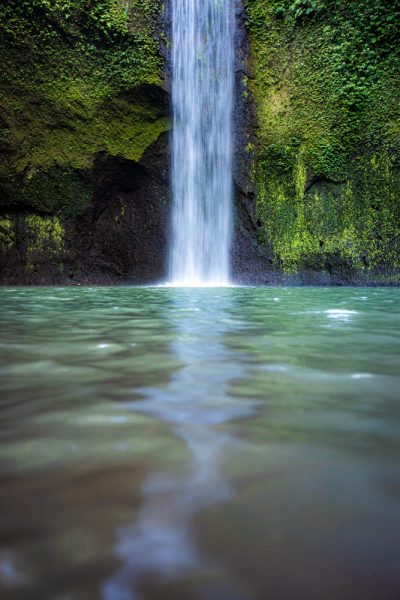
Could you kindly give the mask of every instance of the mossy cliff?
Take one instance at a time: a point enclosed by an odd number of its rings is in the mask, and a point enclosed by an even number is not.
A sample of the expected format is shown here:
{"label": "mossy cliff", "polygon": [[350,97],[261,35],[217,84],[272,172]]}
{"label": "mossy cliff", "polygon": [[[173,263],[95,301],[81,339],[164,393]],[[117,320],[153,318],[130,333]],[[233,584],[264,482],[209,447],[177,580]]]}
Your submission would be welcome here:
{"label": "mossy cliff", "polygon": [[289,274],[303,273],[325,273],[330,282],[395,281],[400,259],[400,85],[399,31],[400,3],[381,0],[246,0],[246,5],[252,56],[250,79],[245,82],[254,98],[256,114],[255,138],[249,142],[248,152],[254,155],[252,178],[255,185],[260,242],[273,265]]}
{"label": "mossy cliff", "polygon": [[[0,0],[0,281],[4,283],[109,282],[129,279],[142,282],[164,275],[169,205],[168,148],[168,100],[163,79],[169,80],[163,55],[168,47],[164,30],[172,3],[157,0]],[[233,263],[235,274],[248,282],[398,283],[400,256],[400,69],[398,23],[400,15],[399,0],[235,0],[237,23],[236,65],[238,98],[235,114],[235,179],[238,205]]]}
{"label": "mossy cliff", "polygon": [[[151,166],[139,168],[146,155],[169,127],[162,84],[163,60],[160,54],[159,23],[162,4],[156,0],[10,0],[0,3],[0,53],[2,57],[0,79],[0,268],[2,281],[49,282],[68,276],[85,280],[84,270],[96,271],[111,278],[130,274],[134,266],[109,255],[110,238],[126,238],[129,226],[133,235],[138,214],[137,197],[127,194],[145,185],[151,206]],[[92,235],[104,211],[108,214],[109,224],[103,243]],[[111,165],[113,160],[119,174],[122,160],[127,161],[128,177],[121,190]],[[107,188],[104,172],[110,176],[108,203],[101,189]],[[92,253],[90,266],[89,255],[95,246],[99,253]],[[166,190],[158,190],[161,200]],[[128,175],[136,168],[137,176]],[[164,165],[157,181],[163,177]]]}

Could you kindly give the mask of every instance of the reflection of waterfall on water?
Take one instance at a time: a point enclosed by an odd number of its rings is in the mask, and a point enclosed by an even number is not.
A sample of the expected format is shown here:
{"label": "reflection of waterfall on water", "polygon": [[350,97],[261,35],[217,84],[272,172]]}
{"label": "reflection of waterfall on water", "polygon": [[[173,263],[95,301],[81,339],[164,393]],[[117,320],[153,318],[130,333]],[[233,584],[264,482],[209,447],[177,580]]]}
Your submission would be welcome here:
{"label": "reflection of waterfall on water", "polygon": [[119,572],[104,585],[102,597],[106,600],[135,600],[138,581],[145,575],[152,575],[167,580],[210,567],[196,546],[192,533],[192,518],[202,509],[228,500],[232,494],[231,484],[221,472],[225,449],[239,443],[232,435],[219,431],[213,426],[252,414],[254,407],[253,403],[229,397],[229,383],[243,374],[241,355],[228,349],[223,342],[225,332],[242,326],[229,321],[229,290],[222,290],[211,297],[193,296],[182,290],[177,293],[175,306],[171,308],[171,320],[176,326],[177,336],[171,348],[183,365],[165,389],[149,388],[137,390],[147,399],[132,403],[131,408],[171,424],[175,433],[187,445],[191,458],[184,474],[171,475],[160,472],[149,476],[143,487],[143,504],[136,521],[121,532],[116,548],[116,554],[124,564]]}

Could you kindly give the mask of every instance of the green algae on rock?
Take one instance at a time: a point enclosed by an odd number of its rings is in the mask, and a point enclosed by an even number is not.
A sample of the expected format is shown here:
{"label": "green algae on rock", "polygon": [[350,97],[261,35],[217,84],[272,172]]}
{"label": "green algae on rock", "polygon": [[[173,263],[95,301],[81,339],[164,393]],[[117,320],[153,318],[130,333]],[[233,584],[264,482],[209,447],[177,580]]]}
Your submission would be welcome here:
{"label": "green algae on rock", "polygon": [[[15,264],[24,282],[23,271],[27,269],[32,279],[32,254],[29,241],[30,221],[43,224],[40,235],[45,237],[39,254],[43,260],[53,264],[55,250],[64,259],[49,223],[52,218],[65,231],[65,246],[77,244],[73,233],[84,223],[91,228],[85,215],[93,204],[96,191],[95,163],[99,156],[121,157],[137,164],[146,152],[170,126],[165,107],[165,94],[163,90],[163,60],[159,48],[159,17],[162,4],[156,0],[101,0],[95,3],[88,0],[11,0],[0,6],[0,51],[3,57],[0,84],[0,211],[13,223],[23,224],[15,229],[13,253]],[[69,256],[76,254],[76,248],[72,247]],[[90,239],[92,231],[82,231]],[[2,227],[2,249],[5,234]],[[115,202],[110,194],[109,203]]]}
{"label": "green algae on rock", "polygon": [[[0,5],[0,281],[9,283],[102,282],[114,282],[133,274],[136,283],[162,276],[165,261],[169,193],[167,132],[170,127],[164,78],[168,75],[163,55],[170,44],[163,29],[169,6],[158,0],[11,0]],[[237,39],[238,104],[255,105],[254,132],[244,110],[237,110],[236,184],[245,197],[235,223],[236,231],[246,230],[246,236],[237,238],[249,272],[248,281],[267,282],[269,276],[288,282],[308,281],[303,273],[323,274],[326,282],[397,284],[400,256],[400,114],[399,3],[380,0],[244,0],[247,16],[242,12]],[[28,219],[40,219],[45,240],[40,251],[29,252],[36,243]],[[62,243],[56,243],[49,223],[58,223],[62,231]],[[251,47],[250,68],[245,67],[248,41]],[[251,186],[246,177],[252,156]],[[257,214],[253,215],[253,188]]]}
{"label": "green algae on rock", "polygon": [[5,167],[8,173],[12,168],[17,172],[60,165],[82,168],[90,168],[97,152],[104,151],[139,160],[144,151],[168,127],[168,123],[146,95],[144,86],[161,85],[162,65],[154,29],[156,2],[144,3],[109,0],[95,3],[80,1],[48,2],[44,0],[26,0],[21,3],[12,1],[0,8],[0,25],[2,52],[7,59],[4,65],[1,89],[2,118],[4,127],[3,140],[7,147]]}
{"label": "green algae on rock", "polygon": [[258,217],[261,223],[259,237],[276,264],[289,273],[310,269],[352,273],[377,269],[398,269],[400,257],[400,123],[399,39],[395,22],[399,16],[399,5],[378,0],[336,2],[332,0],[273,0],[267,3],[262,0],[246,0],[252,51],[252,76],[248,86],[254,95],[257,114],[256,144],[253,177],[256,188]]}

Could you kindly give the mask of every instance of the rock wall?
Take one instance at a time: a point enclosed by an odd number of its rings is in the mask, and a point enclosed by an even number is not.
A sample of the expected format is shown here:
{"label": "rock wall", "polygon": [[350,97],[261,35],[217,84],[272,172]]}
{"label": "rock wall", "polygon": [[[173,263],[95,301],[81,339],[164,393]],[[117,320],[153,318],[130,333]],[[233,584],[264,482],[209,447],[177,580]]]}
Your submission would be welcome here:
{"label": "rock wall", "polygon": [[[168,151],[170,73],[168,67],[171,3],[157,0],[9,0],[0,4],[0,189],[0,282],[8,284],[149,282],[165,277],[170,206]],[[400,283],[400,154],[398,1],[366,0],[235,0],[236,28],[236,87],[234,169],[236,218],[232,256],[233,276],[242,283],[393,284]]]}
{"label": "rock wall", "polygon": [[286,273],[286,281],[320,283],[398,283],[400,254],[400,84],[399,29],[400,3],[376,0],[246,0],[252,59],[248,88],[256,103],[255,137],[246,148],[253,158],[252,175],[256,196],[259,243],[272,266]]}
{"label": "rock wall", "polygon": [[163,89],[164,63],[159,51],[160,41],[159,20],[163,4],[154,0],[101,0],[97,2],[74,0],[11,0],[0,5],[0,52],[3,58],[0,82],[0,280],[4,283],[18,283],[95,282],[112,283],[129,277],[135,281],[147,281],[162,276],[165,262],[166,208],[168,197],[168,168],[167,133],[169,126],[167,93]]}

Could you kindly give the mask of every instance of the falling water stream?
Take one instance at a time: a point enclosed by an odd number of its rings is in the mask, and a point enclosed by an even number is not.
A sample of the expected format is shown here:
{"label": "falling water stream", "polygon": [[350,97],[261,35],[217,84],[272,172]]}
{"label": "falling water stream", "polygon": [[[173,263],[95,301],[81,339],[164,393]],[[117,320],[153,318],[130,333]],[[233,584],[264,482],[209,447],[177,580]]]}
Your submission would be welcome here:
{"label": "falling water stream", "polygon": [[228,283],[231,228],[232,180],[232,129],[233,83],[233,47],[234,21],[232,13],[232,3],[228,0],[172,0],[173,15],[172,32],[173,45],[172,56],[172,98],[174,119],[172,153],[173,228],[170,264],[170,281],[176,285],[215,285]]}

